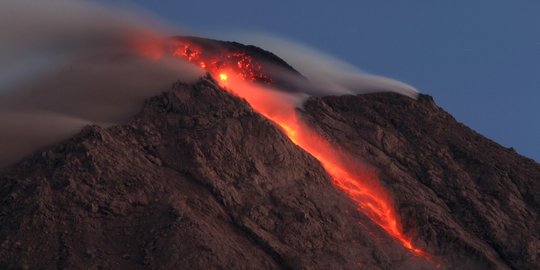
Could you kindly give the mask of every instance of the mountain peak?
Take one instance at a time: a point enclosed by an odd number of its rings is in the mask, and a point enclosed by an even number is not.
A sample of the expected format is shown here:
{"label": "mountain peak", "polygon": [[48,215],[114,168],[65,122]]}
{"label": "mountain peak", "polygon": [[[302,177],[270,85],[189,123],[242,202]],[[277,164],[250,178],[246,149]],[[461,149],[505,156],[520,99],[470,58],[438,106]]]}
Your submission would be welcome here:
{"label": "mountain peak", "polygon": [[431,97],[422,94],[416,99],[393,93],[315,97],[310,97],[297,112],[309,125],[331,143],[372,168],[390,194],[404,233],[420,248],[429,254],[429,260],[415,254],[391,237],[335,185],[321,162],[291,141],[278,125],[259,114],[246,101],[226,91],[210,76],[193,83],[178,82],[168,91],[147,100],[140,112],[127,123],[106,128],[95,125],[88,126],[71,139],[48,147],[0,172],[0,216],[0,267],[37,269],[46,266],[61,268],[163,268],[200,269],[217,268],[240,269],[432,269],[538,269],[540,189],[540,165],[495,143],[466,127],[436,105]]}

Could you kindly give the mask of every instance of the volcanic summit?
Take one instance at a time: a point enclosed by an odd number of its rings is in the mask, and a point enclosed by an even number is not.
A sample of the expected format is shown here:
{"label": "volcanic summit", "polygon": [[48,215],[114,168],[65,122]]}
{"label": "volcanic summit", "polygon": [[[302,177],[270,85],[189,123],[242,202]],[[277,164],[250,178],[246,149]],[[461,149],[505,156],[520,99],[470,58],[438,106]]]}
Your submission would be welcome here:
{"label": "volcanic summit", "polygon": [[430,96],[420,94],[415,98],[390,92],[334,96],[298,96],[308,79],[274,54],[257,47],[194,37],[176,37],[161,48],[162,52],[192,63],[207,72],[196,83],[179,81],[159,95],[149,98],[127,123],[110,126],[88,125],[72,138],[43,148],[0,171],[0,267],[9,269],[305,269],[540,269],[540,164],[486,138],[460,123],[438,106]]}

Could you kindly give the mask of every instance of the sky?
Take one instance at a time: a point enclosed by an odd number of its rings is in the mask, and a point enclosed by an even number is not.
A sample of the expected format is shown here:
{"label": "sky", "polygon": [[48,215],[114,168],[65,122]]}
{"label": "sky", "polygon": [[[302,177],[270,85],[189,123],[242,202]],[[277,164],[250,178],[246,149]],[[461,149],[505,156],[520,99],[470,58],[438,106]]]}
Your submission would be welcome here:
{"label": "sky", "polygon": [[449,1],[427,0],[388,1],[380,0],[351,0],[347,1],[309,0],[269,0],[265,1],[243,0],[198,0],[188,1],[166,0],[115,0],[121,3],[133,4],[185,29],[211,37],[230,32],[267,33],[309,45],[318,50],[346,61],[364,71],[400,80],[416,87],[420,92],[433,96],[437,104],[453,115],[456,119],[505,147],[513,147],[521,154],[540,162],[540,63],[540,1],[534,0],[511,1],[507,0],[457,0]]}

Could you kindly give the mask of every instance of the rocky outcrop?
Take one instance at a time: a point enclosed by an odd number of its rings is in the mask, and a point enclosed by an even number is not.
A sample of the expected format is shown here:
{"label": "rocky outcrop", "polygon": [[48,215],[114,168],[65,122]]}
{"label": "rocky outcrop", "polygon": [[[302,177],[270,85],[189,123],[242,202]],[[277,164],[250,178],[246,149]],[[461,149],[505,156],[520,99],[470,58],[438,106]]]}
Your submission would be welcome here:
{"label": "rocky outcrop", "polygon": [[254,112],[243,102],[219,89],[208,78],[195,85],[177,85],[174,90],[149,100],[140,114],[127,124],[106,129],[90,125],[74,138],[36,154],[6,170],[0,175],[0,197],[3,201],[0,207],[0,267],[5,268],[38,268],[193,269],[328,269],[333,268],[354,269],[360,266],[372,269],[384,269],[422,265],[423,261],[409,254],[356,211],[355,206],[339,191],[334,188],[322,168],[314,159],[291,143],[275,126]]}
{"label": "rocky outcrop", "polygon": [[304,114],[319,131],[358,158],[377,168],[384,183],[392,192],[403,220],[404,229],[414,234],[416,239],[423,241],[439,256],[458,269],[536,269],[540,268],[540,165],[532,160],[519,155],[512,149],[505,148],[482,136],[460,123],[436,105],[430,96],[422,95],[416,100],[390,93],[368,94],[370,95],[314,98],[307,102]]}
{"label": "rocky outcrop", "polygon": [[[386,269],[540,269],[540,165],[483,137],[458,122],[436,105],[429,96],[421,95],[417,100],[391,93],[381,93],[356,96],[310,98],[300,111],[301,116],[331,142],[362,162],[376,169],[383,184],[391,193],[405,232],[412,237],[415,244],[430,254],[430,261],[414,256],[360,213],[346,195],[332,186],[331,180],[316,160],[289,141],[277,127],[256,113],[243,101],[220,89],[208,76],[192,86],[178,82],[172,89],[147,101],[139,114],[126,124],[108,128],[89,126],[67,141],[47,148],[0,172],[0,269]],[[270,62],[275,56],[264,51],[254,51]],[[233,49],[240,44],[225,43]],[[244,45],[243,50],[256,50]]]}

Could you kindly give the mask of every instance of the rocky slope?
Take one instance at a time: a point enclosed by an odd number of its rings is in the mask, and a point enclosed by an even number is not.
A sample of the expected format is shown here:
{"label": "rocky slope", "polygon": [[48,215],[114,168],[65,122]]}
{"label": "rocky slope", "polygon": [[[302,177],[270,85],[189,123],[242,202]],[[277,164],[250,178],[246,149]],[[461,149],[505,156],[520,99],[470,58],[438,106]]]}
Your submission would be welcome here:
{"label": "rocky slope", "polygon": [[379,240],[370,235],[385,236],[355,211],[355,206],[336,190],[317,162],[295,146],[273,125],[252,111],[245,103],[217,88],[211,80],[204,80],[196,85],[177,85],[175,90],[149,100],[141,113],[128,124],[107,129],[91,125],[74,138],[31,157],[2,173],[0,180],[0,196],[3,201],[0,207],[0,267],[5,268],[36,268],[209,269],[328,269],[334,267],[353,269],[360,265],[376,268],[391,268],[395,265],[419,265],[423,262],[409,255],[390,239]]}
{"label": "rocky slope", "polygon": [[319,163],[288,140],[279,129],[256,113],[244,102],[220,89],[210,77],[192,85],[178,83],[170,90],[147,101],[140,113],[127,124],[108,128],[89,126],[72,139],[50,147],[0,172],[0,268],[47,269],[357,269],[432,269],[438,264],[444,269],[540,269],[540,224],[538,220],[540,209],[540,165],[492,142],[457,122],[425,95],[416,100],[390,93],[335,97],[319,97],[308,100],[301,113],[318,130],[337,146],[345,149],[355,157],[377,168],[384,184],[392,193],[405,230],[417,245],[432,255],[432,263],[413,256],[357,211],[355,205],[340,191],[335,189]]}
{"label": "rocky slope", "polygon": [[394,195],[403,220],[405,231],[409,230],[428,245],[434,252],[457,266],[462,265],[466,268],[531,269],[540,269],[540,165],[532,160],[519,155],[512,149],[504,148],[461,124],[435,104],[431,97],[422,95],[416,101],[399,95],[387,93],[355,96],[312,98],[306,105],[305,115],[319,130],[338,145],[377,168],[384,182]]}

